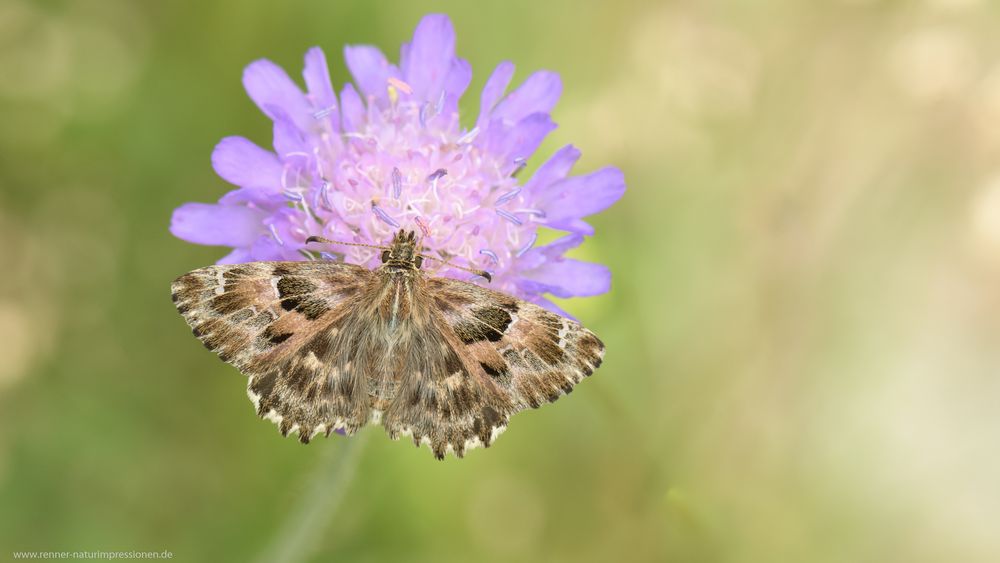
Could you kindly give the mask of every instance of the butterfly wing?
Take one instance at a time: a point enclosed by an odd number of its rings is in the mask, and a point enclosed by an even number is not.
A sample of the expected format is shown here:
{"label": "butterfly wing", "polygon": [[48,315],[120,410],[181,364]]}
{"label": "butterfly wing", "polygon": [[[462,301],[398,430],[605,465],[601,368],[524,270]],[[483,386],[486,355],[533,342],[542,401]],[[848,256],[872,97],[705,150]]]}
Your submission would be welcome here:
{"label": "butterfly wing", "polygon": [[601,364],[604,346],[595,335],[575,322],[513,297],[468,283],[444,278],[425,278],[416,301],[426,305],[431,326],[429,330],[412,331],[416,340],[409,348],[424,351],[409,358],[398,393],[384,416],[383,424],[390,436],[411,435],[417,444],[427,443],[437,457],[442,458],[448,450],[461,457],[466,449],[481,445],[487,447],[506,426],[511,415],[528,407],[536,408],[565,394]]}
{"label": "butterfly wing", "polygon": [[172,285],[173,299],[179,311],[205,346],[248,376],[248,394],[255,404],[258,415],[276,422],[284,435],[297,431],[301,441],[306,442],[316,434],[342,428],[352,433],[367,422],[369,409],[366,379],[350,370],[350,361],[339,354],[352,311],[348,303],[358,298],[373,281],[372,271],[359,266],[330,262],[255,262],[245,264],[219,265],[198,269],[178,278]]}

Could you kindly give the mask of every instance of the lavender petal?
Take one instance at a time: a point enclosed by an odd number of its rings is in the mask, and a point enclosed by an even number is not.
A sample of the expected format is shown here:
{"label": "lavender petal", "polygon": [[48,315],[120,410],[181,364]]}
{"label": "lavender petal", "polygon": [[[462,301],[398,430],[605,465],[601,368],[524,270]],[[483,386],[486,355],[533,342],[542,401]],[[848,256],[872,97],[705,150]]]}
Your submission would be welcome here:
{"label": "lavender petal", "polygon": [[547,214],[546,224],[553,226],[564,226],[567,221],[584,217],[605,209],[615,202],[624,194],[625,188],[624,176],[618,168],[607,167],[585,175],[571,177],[555,183],[540,191],[535,204],[544,208]]}
{"label": "lavender petal", "polygon": [[548,292],[558,297],[589,296],[598,295],[606,292],[610,289],[611,279],[610,270],[604,265],[571,259],[562,259],[548,262],[535,269],[523,273],[524,278],[541,286]]}
{"label": "lavender petal", "polygon": [[225,256],[216,261],[216,264],[233,264],[250,262],[255,260],[252,251],[249,247],[240,247],[242,248],[237,248]]}
{"label": "lavender petal", "polygon": [[402,71],[405,81],[413,87],[415,96],[420,100],[432,100],[445,88],[447,76],[452,70],[451,66],[455,56],[455,33],[450,18],[441,14],[431,14],[422,18],[415,29],[412,41],[408,46]]}
{"label": "lavender petal", "polygon": [[389,63],[382,52],[376,47],[365,45],[357,46],[345,46],[344,51],[344,56],[349,70],[361,91],[367,96],[373,96],[378,99],[386,99],[389,76],[400,77],[397,69]]}
{"label": "lavender petal", "polygon": [[213,167],[218,175],[229,183],[242,187],[277,192],[280,187],[283,166],[275,154],[260,147],[244,137],[226,137],[217,144],[211,156]]}
{"label": "lavender petal", "polygon": [[342,126],[344,131],[358,131],[363,125],[365,118],[365,109],[364,104],[354,86],[350,84],[346,84],[341,93],[341,114]]}
{"label": "lavender petal", "polygon": [[311,114],[311,107],[303,93],[287,74],[284,70],[269,60],[262,59],[253,62],[245,68],[243,75],[243,84],[249,96],[262,111],[269,117],[273,119],[274,115],[271,109],[275,107],[283,109],[300,130],[307,130],[312,119]]}
{"label": "lavender petal", "polygon": [[501,128],[496,126],[497,119],[490,123],[486,132],[485,139],[482,143],[478,142],[476,144],[498,157],[510,161],[508,173],[512,172],[516,166],[513,162],[514,157],[527,157],[534,153],[546,136],[557,127],[548,114],[538,113],[527,117],[519,122],[512,128]]}
{"label": "lavender petal", "polygon": [[217,204],[187,203],[174,210],[171,220],[170,230],[173,235],[184,240],[198,244],[240,247],[251,245],[263,230],[262,221],[263,215],[260,211],[242,206],[230,206]]}
{"label": "lavender petal", "polygon": [[502,97],[512,78],[515,68],[514,64],[508,61],[503,61],[496,67],[484,86],[481,94],[480,113],[477,121],[477,125],[481,130],[489,123],[492,110],[497,103]]}
{"label": "lavender petal", "polygon": [[566,145],[557,151],[543,164],[538,168],[524,187],[528,193],[535,193],[553,183],[566,177],[581,155],[580,151],[571,145]]}
{"label": "lavender petal", "polygon": [[[334,130],[339,130],[338,116],[336,112],[337,98],[330,79],[329,70],[325,54],[320,47],[312,47],[306,53],[303,75],[313,107],[321,113],[320,119],[332,118]],[[314,119],[317,112],[313,111]]]}
{"label": "lavender petal", "polygon": [[499,102],[493,110],[492,116],[510,123],[516,123],[533,114],[540,113],[550,113],[561,95],[562,87],[561,80],[558,74],[548,71],[537,71],[530,76],[516,89]]}
{"label": "lavender petal", "polygon": [[273,145],[276,152],[281,158],[286,158],[289,154],[296,153],[307,153],[310,149],[310,145],[302,133],[294,124],[290,118],[281,110],[274,108]]}

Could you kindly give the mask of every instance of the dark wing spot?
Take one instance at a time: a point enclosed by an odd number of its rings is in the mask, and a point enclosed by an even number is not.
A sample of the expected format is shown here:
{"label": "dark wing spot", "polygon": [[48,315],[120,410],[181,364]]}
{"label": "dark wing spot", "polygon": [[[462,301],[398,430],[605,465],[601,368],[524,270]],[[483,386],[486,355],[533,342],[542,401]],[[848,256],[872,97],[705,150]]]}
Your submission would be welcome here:
{"label": "dark wing spot", "polygon": [[314,320],[327,312],[329,308],[327,304],[323,299],[300,296],[292,296],[281,300],[281,306],[284,310],[289,311],[296,310],[302,314],[309,320]]}
{"label": "dark wing spot", "polygon": [[355,384],[352,378],[343,376],[338,379],[336,385],[337,389],[337,393],[350,401],[354,394],[355,388]]}
{"label": "dark wing spot", "polygon": [[565,353],[563,349],[558,346],[555,342],[547,339],[539,339],[531,343],[533,351],[548,365],[556,365],[564,359]]}
{"label": "dark wing spot", "polygon": [[328,311],[329,308],[325,300],[317,298],[311,298],[313,299],[308,299],[299,305],[298,310],[309,320],[314,320],[318,318]]}
{"label": "dark wing spot", "polygon": [[300,362],[290,368],[285,374],[286,381],[289,387],[295,389],[300,392],[304,391],[309,383],[313,381],[315,372],[307,368]]}
{"label": "dark wing spot", "polygon": [[495,425],[500,422],[501,418],[498,412],[490,406],[485,406],[481,412],[484,423],[489,427],[497,426]]}
{"label": "dark wing spot", "polygon": [[500,425],[502,420],[501,416],[493,407],[486,406],[481,409],[479,417],[476,417],[473,423],[473,430],[478,436],[485,447],[489,447],[491,443],[492,429]]}
{"label": "dark wing spot", "polygon": [[224,315],[236,312],[251,304],[246,295],[240,293],[232,292],[230,293],[223,293],[214,297],[211,302],[211,306],[214,311]]}
{"label": "dark wing spot", "polygon": [[224,271],[223,278],[227,281],[249,276],[254,274],[255,270],[251,267],[243,265],[245,266],[236,266]]}
{"label": "dark wing spot", "polygon": [[287,276],[279,279],[276,285],[279,293],[279,297],[283,298],[288,296],[309,294],[317,290],[317,286],[307,279],[302,277],[291,276]]}
{"label": "dark wing spot", "polygon": [[264,340],[272,345],[277,345],[287,340],[292,336],[292,333],[278,333],[274,331],[273,327],[268,327],[262,332],[261,336]]}
{"label": "dark wing spot", "polygon": [[256,329],[262,329],[276,320],[277,316],[269,310],[263,310],[249,321],[249,326]]}
{"label": "dark wing spot", "polygon": [[303,352],[312,352],[319,359],[327,358],[331,343],[331,339],[328,331],[322,331],[310,340],[303,348]]}
{"label": "dark wing spot", "polygon": [[277,380],[277,371],[271,371],[255,377],[251,383],[251,390],[260,397],[259,401],[258,416],[263,416],[272,407],[272,402],[270,398]]}
{"label": "dark wing spot", "polygon": [[508,375],[508,366],[502,362],[497,364],[497,363],[480,362],[480,365],[487,374],[496,379],[502,378]]}
{"label": "dark wing spot", "polygon": [[500,340],[512,321],[511,314],[501,308],[489,307],[476,310],[472,313],[472,319],[463,320],[455,325],[454,329],[456,333],[464,343],[468,344],[483,340],[487,340],[491,342],[496,342]]}
{"label": "dark wing spot", "polygon": [[229,319],[230,323],[238,324],[243,323],[250,319],[254,316],[252,309],[242,309],[232,315]]}
{"label": "dark wing spot", "polygon": [[463,365],[457,354],[449,348],[446,353],[445,368],[447,375],[465,371]]}
{"label": "dark wing spot", "polygon": [[302,299],[296,295],[292,297],[286,298],[281,301],[281,307],[286,311],[292,311],[302,303]]}
{"label": "dark wing spot", "polygon": [[360,286],[356,285],[345,284],[337,287],[337,292],[341,298],[348,298],[355,295],[360,290]]}

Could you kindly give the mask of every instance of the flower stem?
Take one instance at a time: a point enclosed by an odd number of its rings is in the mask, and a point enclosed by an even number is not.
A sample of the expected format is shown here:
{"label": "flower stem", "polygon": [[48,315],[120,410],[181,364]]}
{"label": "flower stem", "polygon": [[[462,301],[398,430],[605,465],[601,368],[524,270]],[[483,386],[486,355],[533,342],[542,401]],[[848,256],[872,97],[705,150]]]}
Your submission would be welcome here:
{"label": "flower stem", "polygon": [[310,482],[289,514],[278,534],[257,560],[262,563],[292,563],[305,560],[317,546],[318,540],[327,529],[358,466],[367,432],[360,432],[349,438],[339,438],[323,449],[324,455],[318,462]]}

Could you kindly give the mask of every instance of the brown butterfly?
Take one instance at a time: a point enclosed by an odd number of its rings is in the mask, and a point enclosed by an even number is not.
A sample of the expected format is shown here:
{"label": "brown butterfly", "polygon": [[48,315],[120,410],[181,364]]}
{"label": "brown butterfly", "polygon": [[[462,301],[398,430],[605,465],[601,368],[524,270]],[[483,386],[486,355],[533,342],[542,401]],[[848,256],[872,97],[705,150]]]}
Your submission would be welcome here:
{"label": "brown butterfly", "polygon": [[[350,435],[369,422],[381,423],[393,440],[409,434],[417,445],[427,443],[439,460],[450,450],[460,458],[470,448],[490,445],[515,412],[560,398],[601,364],[604,348],[601,340],[578,323],[511,296],[462,281],[424,275],[413,232],[399,231],[381,255],[383,264],[376,269],[332,261],[264,262],[209,266],[181,276],[172,283],[173,301],[202,343],[249,377],[248,393],[260,416],[276,422],[284,436],[295,431],[304,444],[316,435],[340,429]],[[332,242],[312,236],[307,242]]]}

